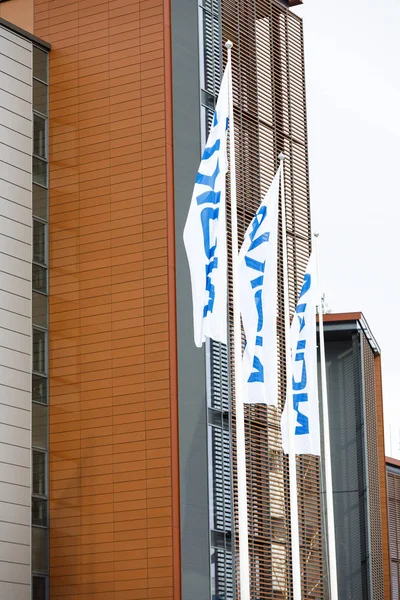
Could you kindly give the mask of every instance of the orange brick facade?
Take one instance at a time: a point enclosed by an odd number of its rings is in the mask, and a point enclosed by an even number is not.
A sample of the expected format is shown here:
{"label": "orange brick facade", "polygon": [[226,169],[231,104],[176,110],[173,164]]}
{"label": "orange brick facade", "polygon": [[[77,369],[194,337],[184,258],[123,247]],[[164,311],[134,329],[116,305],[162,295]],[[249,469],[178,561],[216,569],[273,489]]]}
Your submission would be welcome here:
{"label": "orange brick facade", "polygon": [[51,600],[104,600],[176,599],[180,598],[178,452],[177,435],[176,359],[171,100],[169,2],[160,0],[35,0],[35,34],[52,44],[50,60],[50,538]]}

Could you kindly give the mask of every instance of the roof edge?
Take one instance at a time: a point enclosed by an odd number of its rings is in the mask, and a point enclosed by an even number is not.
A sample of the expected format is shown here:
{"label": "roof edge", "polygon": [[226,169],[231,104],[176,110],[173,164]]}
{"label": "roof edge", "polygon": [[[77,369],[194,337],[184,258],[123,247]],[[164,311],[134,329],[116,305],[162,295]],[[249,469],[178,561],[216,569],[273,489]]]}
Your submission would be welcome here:
{"label": "roof edge", "polygon": [[8,21],[0,17],[0,25],[9,30],[25,38],[47,50],[51,50],[51,44],[41,39],[27,31]]}
{"label": "roof edge", "polygon": [[400,468],[400,460],[387,456],[385,456],[385,461],[387,465],[398,467]]}
{"label": "roof edge", "polygon": [[375,355],[380,355],[381,351],[379,346],[375,338],[372,333],[370,328],[362,312],[350,312],[348,313],[328,313],[323,315],[324,324],[325,323],[356,322],[358,327],[362,330],[369,344]]}

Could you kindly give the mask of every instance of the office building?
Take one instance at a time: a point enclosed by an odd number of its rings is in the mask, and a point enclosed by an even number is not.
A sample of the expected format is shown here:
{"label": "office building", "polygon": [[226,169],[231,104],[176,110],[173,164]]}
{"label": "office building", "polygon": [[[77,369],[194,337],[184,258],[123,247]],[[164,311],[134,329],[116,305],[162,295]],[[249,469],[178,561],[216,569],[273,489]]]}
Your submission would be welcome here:
{"label": "office building", "polygon": [[[0,169],[1,385],[0,596],[14,600],[164,599],[227,600],[235,597],[236,481],[228,349],[215,343],[200,351],[193,344],[189,272],[182,244],[182,232],[205,137],[215,103],[225,59],[224,40],[232,39],[240,232],[241,238],[273,176],[281,150],[287,155],[286,183],[291,305],[293,311],[311,245],[302,20],[290,9],[301,0],[9,0],[0,2]],[[250,552],[252,598],[291,598],[288,467],[281,451],[278,411],[256,405],[246,409]],[[318,459],[306,457],[297,460],[303,595],[315,600],[323,597],[324,580]],[[284,369],[283,306],[279,306],[280,407],[285,390]],[[282,266],[279,262],[279,285],[282,298]]]}
{"label": "office building", "polygon": [[339,598],[359,598],[365,600],[390,599],[390,579],[386,475],[384,445],[383,410],[380,349],[362,313],[324,314],[329,412],[331,443],[338,582]]}

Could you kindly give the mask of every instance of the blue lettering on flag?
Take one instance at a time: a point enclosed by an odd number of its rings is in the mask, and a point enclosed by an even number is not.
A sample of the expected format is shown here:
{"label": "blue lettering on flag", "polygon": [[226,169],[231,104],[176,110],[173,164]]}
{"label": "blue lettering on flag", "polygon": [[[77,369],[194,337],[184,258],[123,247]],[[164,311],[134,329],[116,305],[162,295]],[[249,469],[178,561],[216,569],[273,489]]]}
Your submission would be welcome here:
{"label": "blue lettering on flag", "polygon": [[202,209],[201,216],[201,220],[203,232],[204,246],[205,253],[210,262],[206,266],[206,289],[209,294],[209,298],[208,302],[203,309],[203,318],[207,316],[208,312],[212,312],[213,310],[215,299],[215,287],[212,283],[211,278],[211,272],[218,267],[218,260],[215,255],[217,244],[211,246],[210,225],[210,221],[218,219],[219,213],[219,208],[214,209],[210,207]]}
{"label": "blue lettering on flag", "polygon": [[299,407],[300,403],[304,402],[308,402],[308,394],[304,393],[300,393],[298,394],[293,394],[293,403],[294,409],[297,413],[297,423],[295,431],[295,435],[300,435],[309,434],[309,422],[308,417],[301,413]]}
{"label": "blue lettering on flag", "polygon": [[[302,390],[306,387],[307,383],[307,376],[305,360],[304,356],[304,352],[296,352],[295,361],[302,361],[302,366],[301,377],[300,381],[296,382],[293,376],[293,390],[298,391]],[[297,350],[305,348],[305,340],[301,340],[297,346]]]}
{"label": "blue lettering on flag", "polygon": [[210,221],[218,219],[219,213],[219,208],[215,208],[207,207],[202,210],[201,215],[201,219],[203,234],[204,243],[204,247],[205,253],[208,259],[211,259],[215,254],[216,248],[216,244],[211,247],[210,225]]}
{"label": "blue lettering on flag", "polygon": [[308,291],[309,291],[311,284],[311,275],[309,274],[305,274],[304,277],[304,281],[300,294],[299,298],[300,298]]}
{"label": "blue lettering on flag", "polygon": [[[218,139],[214,144],[214,145],[210,147],[206,147],[203,152],[202,161],[207,160],[218,150],[220,150],[220,140]],[[196,177],[196,181],[197,183],[197,179]]]}
{"label": "blue lettering on flag", "polygon": [[[199,171],[196,177],[196,183],[204,186],[210,188],[196,197],[196,201],[198,206],[207,204],[215,206],[219,204],[221,200],[221,191],[215,191],[216,181],[220,173],[219,158],[219,154],[221,147],[221,140],[217,139],[213,145],[204,149],[200,166]],[[208,300],[203,309],[203,318],[213,311],[215,300],[215,287],[212,283],[211,276],[212,271],[218,268],[218,260],[215,256],[217,247],[217,239],[212,246],[212,233],[213,229],[210,225],[211,221],[217,221],[219,216],[219,208],[214,208],[207,206],[202,209],[200,216],[203,234],[204,246],[205,253],[208,260],[205,269],[206,280],[205,289],[208,293]],[[215,154],[217,154],[216,166],[211,176],[201,172],[206,164]],[[214,112],[213,129],[218,125],[218,117],[217,112]]]}
{"label": "blue lettering on flag", "polygon": [[[307,369],[304,350],[306,349],[306,340],[304,339],[298,341],[296,350],[295,361],[302,363],[300,380],[296,381],[293,375],[292,380],[292,392],[298,392],[293,394],[293,407],[297,414],[297,423],[295,431],[295,435],[302,435],[309,434],[309,420],[307,416],[302,413],[300,409],[301,403],[305,403],[308,402],[308,394],[303,391],[307,385]],[[304,315],[306,311],[307,305],[305,302],[296,306],[296,311],[299,321],[299,333],[305,328],[305,319]],[[311,278],[310,274],[305,274],[304,281],[299,298],[300,298],[311,288]]]}
{"label": "blue lettering on flag", "polygon": [[218,204],[220,201],[221,192],[215,192],[211,190],[199,195],[196,199],[197,204],[199,205],[207,203],[214,204]]}
{"label": "blue lettering on flag", "polygon": [[253,363],[253,368],[256,370],[250,374],[248,381],[249,383],[256,382],[263,383],[264,381],[264,369],[262,364],[260,360],[257,356],[254,356]]}
{"label": "blue lettering on flag", "polygon": [[262,296],[262,291],[260,288],[255,294],[255,302],[258,315],[258,319],[257,332],[259,332],[262,330],[263,322],[263,317]]}
{"label": "blue lettering on flag", "polygon": [[[262,244],[269,241],[270,233],[267,231],[256,237],[257,233],[267,214],[267,207],[262,205],[252,221],[252,228],[249,235],[251,243],[248,250],[248,253],[258,247]],[[262,299],[264,276],[260,275],[251,280],[251,286],[254,291],[254,301],[258,317],[257,328],[257,333],[262,332],[263,324],[263,310]],[[259,357],[254,354],[252,365],[254,370],[250,375],[248,379],[249,383],[255,382],[264,383],[264,368]],[[247,267],[257,272],[261,273],[265,273],[265,262],[258,261],[247,254],[245,257],[245,263]],[[263,347],[263,335],[256,335],[256,347]]]}

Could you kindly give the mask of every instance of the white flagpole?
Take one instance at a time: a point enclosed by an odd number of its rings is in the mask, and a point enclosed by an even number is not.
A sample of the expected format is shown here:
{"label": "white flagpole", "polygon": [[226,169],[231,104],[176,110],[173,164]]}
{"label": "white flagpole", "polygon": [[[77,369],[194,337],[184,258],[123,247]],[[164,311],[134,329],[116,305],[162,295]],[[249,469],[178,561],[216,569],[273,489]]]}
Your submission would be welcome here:
{"label": "white flagpole", "polygon": [[[249,560],[248,539],[248,521],[245,448],[244,411],[242,388],[242,343],[239,298],[238,275],[238,253],[237,210],[234,129],[233,99],[232,90],[232,70],[230,66],[229,79],[229,146],[231,213],[231,219],[233,284],[234,334],[234,361],[236,424],[236,443],[238,490],[238,514],[239,536],[239,580],[240,600],[250,600]],[[228,62],[231,66],[231,51],[233,44],[229,39],[225,45],[227,49]]]}
{"label": "white flagpole", "polygon": [[319,319],[319,332],[321,379],[322,403],[322,410],[324,449],[324,465],[326,492],[327,520],[328,550],[329,576],[330,600],[338,600],[337,571],[334,516],[333,495],[331,453],[329,423],[328,402],[326,368],[325,348],[322,303],[322,299],[319,276],[319,265],[318,242],[319,234],[315,233],[315,247],[317,267],[317,275],[319,299],[318,307]]}
{"label": "white flagpole", "polygon": [[296,457],[294,445],[294,431],[295,425],[293,408],[292,403],[292,377],[291,354],[290,327],[289,287],[288,280],[287,236],[286,233],[286,213],[284,187],[284,164],[285,156],[282,152],[279,156],[281,173],[281,207],[283,262],[284,286],[285,343],[286,351],[286,375],[287,387],[285,400],[289,402],[288,411],[288,444],[289,466],[290,508],[291,530],[292,570],[293,596],[293,600],[301,600],[301,579],[300,558],[297,483]]}

